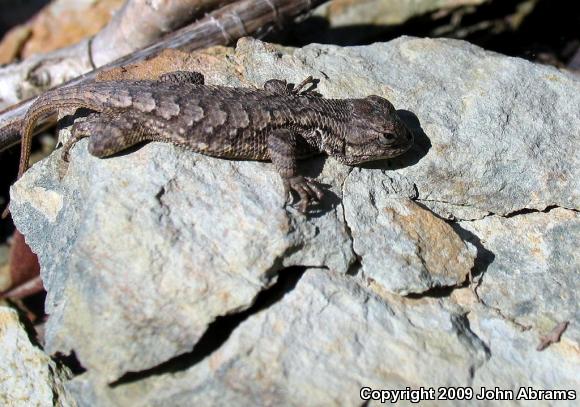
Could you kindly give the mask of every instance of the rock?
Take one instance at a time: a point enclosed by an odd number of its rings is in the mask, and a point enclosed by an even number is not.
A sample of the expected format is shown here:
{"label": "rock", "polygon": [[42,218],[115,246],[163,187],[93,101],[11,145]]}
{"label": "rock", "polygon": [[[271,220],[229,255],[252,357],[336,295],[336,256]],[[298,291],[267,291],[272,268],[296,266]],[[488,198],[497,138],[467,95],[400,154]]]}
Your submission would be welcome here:
{"label": "rock", "polygon": [[[9,31],[0,43],[0,64],[6,64],[18,57],[23,59],[37,53],[45,53],[77,42],[100,31],[109,20],[113,14],[121,5],[123,1],[117,0],[56,0],[42,10],[30,21],[22,25],[17,26]],[[86,18],[87,14],[91,15],[90,19]]]}
{"label": "rock", "polygon": [[[283,206],[282,184],[269,163],[227,161],[207,157],[156,142],[106,160],[89,156],[84,139],[73,149],[67,175],[61,180],[58,175],[58,152],[33,167],[12,189],[12,218],[39,258],[48,295],[47,351],[68,353],[73,349],[87,372],[68,383],[82,405],[179,405],[187,396],[203,404],[224,403],[241,396],[240,405],[288,401],[278,387],[285,376],[293,379],[296,405],[319,383],[304,374],[311,368],[327,382],[315,396],[323,402],[360,402],[357,389],[367,382],[378,387],[433,385],[452,383],[456,385],[527,385],[545,388],[578,388],[577,300],[578,280],[571,271],[580,269],[575,250],[579,184],[578,153],[571,147],[580,144],[580,81],[557,69],[490,53],[461,41],[401,38],[388,43],[349,48],[313,45],[301,49],[279,48],[253,40],[241,40],[235,50],[207,51],[208,59],[219,60],[207,82],[255,87],[274,77],[299,82],[310,74],[321,79],[318,90],[327,97],[362,97],[375,93],[389,98],[415,133],[416,146],[401,158],[349,168],[327,158],[304,161],[304,172],[329,186],[320,210],[307,217]],[[271,293],[292,265],[308,269],[294,290],[275,302]],[[537,354],[538,338],[564,317],[573,321],[560,342]],[[480,279],[481,304],[464,283],[469,272]],[[532,299],[517,287],[536,290],[563,293]],[[536,265],[529,258],[535,254],[534,238],[546,260]],[[556,366],[550,372],[531,370]]]}
{"label": "rock", "polygon": [[318,7],[312,15],[322,16],[328,19],[330,27],[341,27],[357,25],[395,25],[400,24],[412,18],[441,9],[450,9],[462,6],[470,6],[482,4],[486,0],[420,0],[411,2],[403,0],[332,0]]}
{"label": "rock", "polygon": [[[563,390],[577,394],[580,390],[579,370],[580,362],[580,355],[578,351],[578,341],[570,338],[567,331],[563,336],[560,342],[541,352],[536,351],[539,341],[538,332],[533,329],[522,331],[520,326],[496,313],[495,317],[488,309],[469,313],[468,317],[470,326],[476,336],[485,343],[492,357],[475,372],[472,384],[476,389],[483,387],[490,389],[498,388],[512,390],[515,397],[522,388],[530,388],[537,391],[544,389]],[[578,403],[569,398],[556,402],[563,405],[572,406]],[[517,401],[513,401],[508,404],[515,405],[525,404],[525,400],[535,400],[530,398]],[[553,403],[543,401],[545,405],[553,405]]]}
{"label": "rock", "polygon": [[[115,380],[125,372],[147,369],[173,356],[190,350],[215,318],[250,306],[258,293],[273,283],[280,268],[296,264],[327,265],[344,272],[354,260],[340,205],[325,216],[311,221],[299,214],[288,217],[283,207],[282,186],[276,172],[266,164],[220,160],[194,154],[169,145],[151,144],[140,149],[130,161],[121,157],[104,160],[91,157],[82,143],[78,148],[62,184],[57,180],[57,154],[42,168],[33,168],[28,178],[43,186],[15,188],[14,201],[29,199],[39,204],[31,212],[34,218],[28,225],[42,225],[42,232],[36,236],[23,226],[30,247],[46,247],[39,256],[44,281],[53,287],[48,289],[47,312],[53,315],[46,332],[47,350],[68,353],[73,348],[85,367],[100,370],[110,380]],[[330,251],[319,250],[326,245],[334,246]],[[96,332],[109,332],[105,340]],[[141,353],[143,348],[152,348],[146,356]],[[68,194],[75,195],[81,199],[65,199]],[[148,180],[145,186],[139,178]]]}
{"label": "rock", "polygon": [[[219,405],[254,406],[258,405],[319,406],[361,405],[360,388],[364,386],[375,388],[403,388],[423,383],[435,386],[447,386],[470,382],[470,373],[489,358],[485,347],[465,324],[465,317],[456,312],[446,310],[436,300],[407,302],[398,297],[382,298],[364,289],[348,276],[324,270],[307,270],[294,289],[266,310],[256,313],[240,324],[220,348],[191,368],[159,378],[154,375],[138,382],[118,385],[113,389],[101,387],[100,399],[115,405],[130,405],[136,394],[144,405]],[[86,377],[82,376],[72,381],[80,390]],[[439,374],[433,377],[430,366],[437,366]]]}
{"label": "rock", "polygon": [[414,18],[424,18],[427,14],[437,12],[446,13],[463,6],[474,6],[482,4],[486,0],[416,0],[412,1],[400,0],[333,0],[324,3],[315,9],[310,17],[295,27],[290,27],[291,31],[296,33],[290,38],[297,38],[304,43],[314,42],[347,45],[355,45],[365,42],[376,41],[377,34],[386,32]]}
{"label": "rock", "polygon": [[580,316],[578,292],[580,292],[580,259],[577,252],[577,244],[580,240],[580,213],[560,208],[554,208],[548,212],[526,213],[507,218],[495,216],[472,222],[460,222],[461,226],[479,239],[484,242],[489,253],[493,253],[493,259],[487,259],[488,264],[477,291],[480,298],[487,306],[500,310],[505,317],[526,328],[533,328],[543,333],[548,332],[561,321],[571,321],[565,336],[580,343]]}
{"label": "rock", "polygon": [[0,306],[0,404],[7,407],[26,406],[76,406],[76,402],[64,388],[64,383],[73,376],[67,368],[57,364],[39,348],[31,342],[25,328],[21,323],[15,310],[4,306]]}
{"label": "rock", "polygon": [[[373,389],[399,389],[425,387],[471,386],[477,394],[482,386],[515,391],[526,386],[554,389],[578,389],[578,354],[566,344],[559,344],[556,351],[535,352],[536,336],[530,331],[523,332],[482,305],[472,304],[469,315],[451,299],[440,300],[431,298],[411,300],[381,292],[373,292],[377,287],[364,287],[348,276],[324,270],[307,270],[293,290],[265,310],[257,312],[237,326],[225,343],[202,360],[190,366],[197,359],[192,354],[180,361],[181,369],[176,372],[168,369],[161,375],[156,371],[138,380],[119,384],[114,387],[89,385],[94,380],[89,373],[79,376],[70,383],[71,392],[86,397],[85,405],[132,405],[137,400],[148,406],[217,405],[232,403],[238,406],[274,405],[300,406],[304,405],[346,406],[361,405],[360,388],[367,386]],[[474,395],[473,404],[484,406],[486,402],[477,402]],[[435,400],[426,405],[437,405]],[[465,405],[463,401],[451,404]],[[558,366],[547,370],[545,366]]]}
{"label": "rock", "polygon": [[392,292],[404,295],[411,293],[421,293],[435,287],[459,285],[465,281],[473,266],[476,255],[476,247],[464,242],[448,223],[407,198],[394,196],[389,193],[388,188],[378,188],[379,181],[374,182],[369,179],[377,177],[385,180],[385,174],[365,172],[354,170],[345,182],[344,191],[345,218],[351,229],[354,250],[362,259],[362,267],[365,277],[375,280]]}

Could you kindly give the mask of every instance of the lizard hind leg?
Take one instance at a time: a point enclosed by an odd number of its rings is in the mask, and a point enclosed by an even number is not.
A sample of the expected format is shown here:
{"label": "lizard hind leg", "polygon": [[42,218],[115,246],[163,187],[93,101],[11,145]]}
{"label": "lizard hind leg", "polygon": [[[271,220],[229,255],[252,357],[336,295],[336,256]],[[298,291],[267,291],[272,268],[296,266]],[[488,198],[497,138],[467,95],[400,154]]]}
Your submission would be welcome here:
{"label": "lizard hind leg", "polygon": [[88,150],[91,155],[101,158],[108,157],[125,150],[143,141],[149,140],[143,127],[142,122],[138,116],[129,112],[112,112],[108,111],[101,115],[98,120],[87,121],[79,130],[88,133],[90,137],[89,139]]}
{"label": "lizard hind leg", "polygon": [[88,150],[91,155],[101,158],[107,157],[131,147],[136,144],[142,141],[149,140],[146,136],[139,117],[129,112],[120,112],[109,110],[99,113],[91,114],[85,121],[79,122],[75,122],[72,128],[71,136],[65,143],[62,148],[61,159],[65,162],[69,162],[71,149],[77,142],[84,138],[89,138]]}
{"label": "lizard hind leg", "polygon": [[62,146],[61,157],[62,161],[68,163],[70,159],[70,151],[75,144],[82,139],[91,135],[91,129],[93,126],[88,125],[92,121],[96,121],[100,122],[99,114],[93,113],[87,117],[86,121],[79,122],[75,122],[72,127],[71,131],[71,135]]}
{"label": "lizard hind leg", "polygon": [[93,113],[86,118],[87,121],[75,122],[72,127],[70,136],[63,145],[61,150],[60,161],[58,162],[57,171],[61,180],[68,170],[68,164],[70,160],[70,152],[72,148],[78,141],[91,135],[93,126],[89,123],[94,122],[100,123],[100,118],[98,113]]}

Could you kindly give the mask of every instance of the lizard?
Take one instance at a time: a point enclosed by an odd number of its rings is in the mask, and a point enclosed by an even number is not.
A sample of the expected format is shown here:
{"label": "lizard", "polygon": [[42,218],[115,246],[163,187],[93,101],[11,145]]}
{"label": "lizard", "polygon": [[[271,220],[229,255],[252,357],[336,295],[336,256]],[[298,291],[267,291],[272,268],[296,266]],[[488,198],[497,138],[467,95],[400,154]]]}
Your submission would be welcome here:
{"label": "lizard", "polygon": [[205,155],[229,159],[271,161],[282,179],[287,203],[294,193],[298,195],[298,210],[305,213],[310,205],[323,199],[323,191],[315,181],[298,173],[297,161],[323,152],[348,166],[398,156],[409,150],[413,143],[413,134],[402,121],[392,104],[386,99],[375,95],[352,99],[328,99],[313,91],[317,81],[310,76],[296,86],[279,79],[272,79],[266,82],[262,89],[206,85],[204,77],[200,72],[177,71],[164,74],[155,80],[123,80],[101,81],[54,89],[38,97],[26,113],[21,127],[21,155],[19,164],[18,179],[28,170],[32,134],[38,120],[54,118],[61,108],[86,108],[93,112],[83,121],[73,123],[70,137],[62,147],[61,159],[68,164],[71,148],[81,139],[89,137],[88,152],[103,159],[144,141],[158,141],[171,143]]}

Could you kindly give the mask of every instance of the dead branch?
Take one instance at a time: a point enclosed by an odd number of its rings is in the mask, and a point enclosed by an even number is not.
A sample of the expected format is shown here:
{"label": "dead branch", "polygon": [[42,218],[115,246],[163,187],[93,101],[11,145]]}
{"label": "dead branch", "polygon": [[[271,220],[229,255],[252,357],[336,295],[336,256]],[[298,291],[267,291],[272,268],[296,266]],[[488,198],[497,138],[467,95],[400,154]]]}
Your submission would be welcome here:
{"label": "dead branch", "polygon": [[93,64],[98,67],[151,44],[162,36],[177,29],[199,17],[204,13],[233,2],[235,0],[172,0],[160,2],[153,2],[149,0],[127,0],[121,9],[104,29],[95,36],[91,44],[90,50]]}

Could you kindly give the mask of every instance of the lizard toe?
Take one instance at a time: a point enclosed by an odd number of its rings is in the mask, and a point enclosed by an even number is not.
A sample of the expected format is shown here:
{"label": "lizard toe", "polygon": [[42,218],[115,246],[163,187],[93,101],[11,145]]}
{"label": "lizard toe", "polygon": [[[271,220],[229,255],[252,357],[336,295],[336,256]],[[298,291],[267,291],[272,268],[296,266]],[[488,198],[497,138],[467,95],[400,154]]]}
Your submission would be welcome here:
{"label": "lizard toe", "polygon": [[285,191],[287,191],[289,196],[292,196],[292,192],[296,193],[299,198],[297,205],[298,210],[303,213],[307,212],[310,206],[319,202],[323,196],[323,192],[314,180],[300,176],[295,176],[285,180]]}
{"label": "lizard toe", "polygon": [[319,202],[323,199],[324,195],[323,189],[319,186],[318,182],[310,178],[305,178],[306,184],[308,188],[310,196],[318,202]]}

